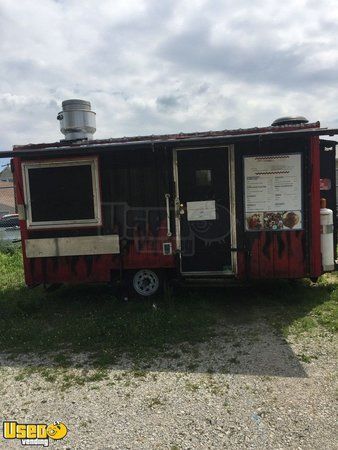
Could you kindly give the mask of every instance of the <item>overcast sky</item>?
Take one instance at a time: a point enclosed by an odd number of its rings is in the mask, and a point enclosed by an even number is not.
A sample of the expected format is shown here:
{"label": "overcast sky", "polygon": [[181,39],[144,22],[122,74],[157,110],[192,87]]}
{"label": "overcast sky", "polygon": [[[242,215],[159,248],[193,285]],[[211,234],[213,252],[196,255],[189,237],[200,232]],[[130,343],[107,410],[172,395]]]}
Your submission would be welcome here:
{"label": "overcast sky", "polygon": [[97,112],[97,138],[132,135],[242,128],[269,125],[275,118],[285,115],[304,115],[311,121],[320,120],[323,126],[338,126],[338,2],[334,0],[176,0],[0,0],[0,150],[10,149],[12,145],[33,142],[51,142],[62,138],[56,116],[64,99],[81,98],[91,101],[93,110]]}

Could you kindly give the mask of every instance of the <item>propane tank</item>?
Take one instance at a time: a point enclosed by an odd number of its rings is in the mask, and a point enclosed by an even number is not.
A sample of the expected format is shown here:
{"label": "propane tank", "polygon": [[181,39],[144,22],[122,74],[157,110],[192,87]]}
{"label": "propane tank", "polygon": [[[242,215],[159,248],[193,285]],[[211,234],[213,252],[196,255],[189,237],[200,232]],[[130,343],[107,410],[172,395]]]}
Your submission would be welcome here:
{"label": "propane tank", "polygon": [[323,272],[334,271],[334,237],[333,210],[326,208],[326,199],[321,197],[320,204],[320,215],[321,237],[321,246],[322,262]]}

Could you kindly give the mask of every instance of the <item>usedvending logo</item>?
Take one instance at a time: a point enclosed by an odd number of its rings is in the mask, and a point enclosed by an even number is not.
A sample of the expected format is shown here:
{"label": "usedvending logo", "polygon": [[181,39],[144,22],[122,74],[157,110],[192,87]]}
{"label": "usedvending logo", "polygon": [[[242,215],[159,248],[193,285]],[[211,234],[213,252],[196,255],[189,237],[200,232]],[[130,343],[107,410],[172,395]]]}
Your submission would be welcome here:
{"label": "usedvending logo", "polygon": [[25,424],[21,424],[14,421],[3,421],[3,438],[10,440],[14,440],[16,439],[21,440],[21,445],[31,445],[49,447],[49,439],[56,440],[62,440],[67,434],[68,430],[65,424],[57,421],[49,425],[41,423]]}

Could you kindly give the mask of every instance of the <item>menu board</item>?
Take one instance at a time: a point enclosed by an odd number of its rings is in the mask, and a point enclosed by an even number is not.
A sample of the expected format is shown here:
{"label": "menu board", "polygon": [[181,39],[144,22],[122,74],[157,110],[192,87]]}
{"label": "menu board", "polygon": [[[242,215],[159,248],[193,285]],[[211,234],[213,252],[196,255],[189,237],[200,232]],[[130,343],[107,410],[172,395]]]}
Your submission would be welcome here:
{"label": "menu board", "polygon": [[245,222],[247,231],[272,230],[278,231],[285,230],[302,229],[302,172],[301,168],[302,164],[301,154],[280,154],[276,155],[264,155],[244,157],[245,209]]}

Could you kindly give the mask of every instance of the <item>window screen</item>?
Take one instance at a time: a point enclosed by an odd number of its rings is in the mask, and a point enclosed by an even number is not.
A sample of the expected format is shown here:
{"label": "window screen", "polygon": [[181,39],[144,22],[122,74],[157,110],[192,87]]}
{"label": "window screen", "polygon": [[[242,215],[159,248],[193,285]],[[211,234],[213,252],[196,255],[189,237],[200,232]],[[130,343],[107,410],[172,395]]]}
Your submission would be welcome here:
{"label": "window screen", "polygon": [[93,161],[88,161],[88,164],[74,161],[68,164],[70,165],[60,163],[26,164],[25,170],[27,202],[29,213],[29,221],[31,226],[39,226],[37,225],[49,226],[74,225],[74,223],[99,223],[100,219],[98,216],[98,194],[97,177],[94,170],[96,166]]}
{"label": "window screen", "polygon": [[209,169],[198,169],[200,170],[196,170],[195,174],[196,178],[196,185],[199,186],[210,186],[212,183],[211,170]]}

